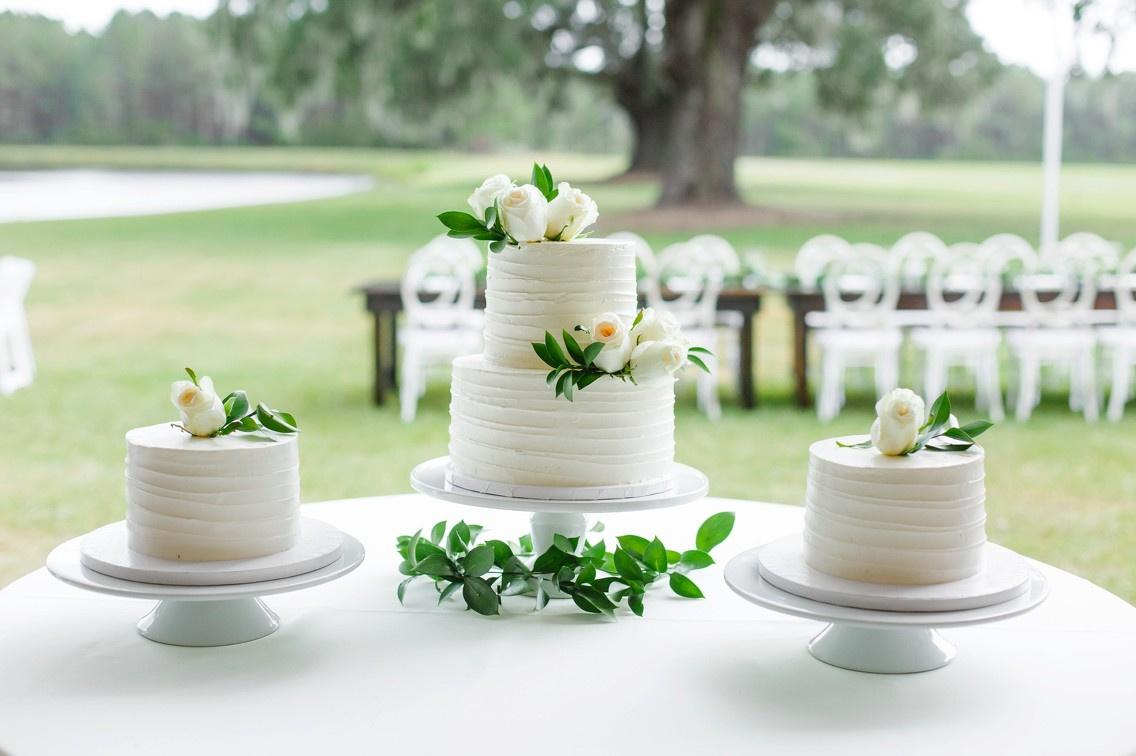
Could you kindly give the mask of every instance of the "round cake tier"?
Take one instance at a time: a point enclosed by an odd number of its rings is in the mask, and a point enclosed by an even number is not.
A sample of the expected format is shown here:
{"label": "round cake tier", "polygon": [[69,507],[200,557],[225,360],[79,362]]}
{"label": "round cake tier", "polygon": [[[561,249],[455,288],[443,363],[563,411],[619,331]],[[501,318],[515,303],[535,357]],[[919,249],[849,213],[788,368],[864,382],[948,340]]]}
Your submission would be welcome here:
{"label": "round cake tier", "polygon": [[546,330],[560,339],[562,330],[572,331],[576,325],[589,325],[594,317],[604,312],[614,312],[626,317],[629,323],[637,309],[636,266],[634,247],[629,242],[601,239],[585,239],[566,242],[540,242],[507,247],[499,253],[490,253],[488,260],[484,339],[484,352],[487,360],[502,366],[539,369],[543,366],[530,344],[544,340]]}
{"label": "round cake tier", "polygon": [[299,532],[300,484],[297,436],[270,434],[237,434],[213,438],[197,438],[167,423],[130,430],[127,434],[126,484],[128,545],[134,551],[158,558],[191,561],[233,560],[264,556],[292,548]]}
{"label": "round cake tier", "polygon": [[674,383],[636,385],[613,378],[602,378],[574,395],[574,402],[557,396],[545,380],[546,371],[511,368],[493,364],[480,355],[456,358],[453,368],[449,456],[455,472],[471,478],[505,484],[553,487],[590,487],[641,484],[664,480],[669,476],[674,456]]}
{"label": "round cake tier", "polygon": [[912,585],[941,583],[967,578],[982,571],[985,539],[984,454],[977,445],[964,452],[925,451],[905,456],[885,456],[873,448],[859,449],[837,446],[837,441],[852,443],[862,441],[863,436],[819,441],[811,446],[806,498],[804,553],[808,566],[833,576],[866,582]]}

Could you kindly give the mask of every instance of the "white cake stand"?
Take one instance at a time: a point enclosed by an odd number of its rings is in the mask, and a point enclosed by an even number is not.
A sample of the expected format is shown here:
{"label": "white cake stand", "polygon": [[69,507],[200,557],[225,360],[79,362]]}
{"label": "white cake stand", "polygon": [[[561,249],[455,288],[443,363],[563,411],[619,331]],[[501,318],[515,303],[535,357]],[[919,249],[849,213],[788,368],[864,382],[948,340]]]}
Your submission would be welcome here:
{"label": "white cake stand", "polygon": [[724,572],[725,581],[734,592],[750,602],[781,613],[831,623],[810,642],[808,648],[814,657],[827,664],[856,671],[891,674],[929,671],[946,665],[956,656],[956,649],[936,632],[937,628],[982,624],[1009,618],[1027,612],[1040,604],[1048,595],[1048,582],[1040,572],[1030,565],[1028,586],[1025,591],[1008,600],[971,609],[948,611],[893,611],[842,606],[799,596],[776,587],[762,577],[759,568],[759,554],[764,547],[758,547],[739,554],[728,563]]}
{"label": "white cake stand", "polygon": [[419,464],[411,473],[411,485],[416,491],[436,499],[477,507],[530,512],[533,544],[537,553],[541,553],[551,546],[555,533],[570,538],[582,538],[587,531],[587,515],[646,510],[677,506],[702,499],[709,490],[708,479],[703,473],[689,466],[675,463],[672,470],[673,485],[666,491],[647,495],[618,498],[584,499],[577,498],[543,499],[482,493],[453,485],[448,474],[450,464],[449,457],[441,457]]}
{"label": "white cake stand", "polygon": [[220,585],[171,585],[128,580],[103,574],[84,565],[81,560],[82,536],[70,540],[55,548],[47,558],[47,569],[57,578],[78,588],[121,597],[156,600],[158,604],[137,623],[138,632],[149,640],[177,646],[222,646],[247,642],[269,635],[279,627],[279,618],[259,597],[303,589],[334,580],[349,573],[362,563],[365,553],[361,542],[346,533],[341,533],[342,543],[338,558],[318,569],[281,578]]}

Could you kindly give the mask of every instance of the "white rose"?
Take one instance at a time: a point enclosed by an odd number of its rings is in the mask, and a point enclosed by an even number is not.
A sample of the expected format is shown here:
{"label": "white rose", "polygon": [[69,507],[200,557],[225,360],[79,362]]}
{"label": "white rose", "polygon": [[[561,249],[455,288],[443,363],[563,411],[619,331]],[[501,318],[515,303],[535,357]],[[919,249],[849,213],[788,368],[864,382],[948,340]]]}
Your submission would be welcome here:
{"label": "white rose", "polygon": [[504,229],[518,242],[529,242],[543,240],[547,224],[548,203],[540,190],[530,184],[515,186],[503,193],[499,199],[499,209]]}
{"label": "white rose", "polygon": [[571,240],[598,219],[598,209],[596,203],[588,195],[577,189],[573,188],[566,182],[562,182],[557,186],[558,194],[549,204],[546,233],[547,239],[566,241]]}
{"label": "white rose", "polygon": [[901,389],[897,388],[888,393],[876,403],[877,418],[873,424],[870,433],[872,445],[884,455],[897,456],[905,454],[915,442],[919,428],[924,423],[925,407],[923,399],[909,389]]}
{"label": "white rose", "polygon": [[210,377],[204,376],[195,384],[190,381],[177,381],[171,385],[171,401],[180,413],[182,426],[194,436],[206,437],[211,436],[226,423],[226,413],[220,397],[215,393],[213,383]]}
{"label": "white rose", "polygon": [[681,339],[681,329],[673,313],[666,311],[662,311],[649,307],[643,309],[639,322],[631,331],[632,340],[636,344],[640,344],[650,341],[658,341],[670,338]]}
{"label": "white rose", "polygon": [[604,347],[593,363],[602,370],[609,373],[618,372],[624,368],[630,356],[632,344],[624,321],[618,314],[609,312],[596,317],[593,321],[590,329],[593,342],[603,343]]}
{"label": "white rose", "polygon": [[509,177],[503,174],[498,174],[485,179],[482,183],[470,196],[467,201],[477,219],[483,221],[488,208],[494,206],[498,199],[513,187],[513,183]]}
{"label": "white rose", "polygon": [[635,347],[631,353],[630,366],[632,377],[639,383],[649,383],[669,379],[687,363],[687,350],[685,345],[672,338],[663,340],[644,342]]}

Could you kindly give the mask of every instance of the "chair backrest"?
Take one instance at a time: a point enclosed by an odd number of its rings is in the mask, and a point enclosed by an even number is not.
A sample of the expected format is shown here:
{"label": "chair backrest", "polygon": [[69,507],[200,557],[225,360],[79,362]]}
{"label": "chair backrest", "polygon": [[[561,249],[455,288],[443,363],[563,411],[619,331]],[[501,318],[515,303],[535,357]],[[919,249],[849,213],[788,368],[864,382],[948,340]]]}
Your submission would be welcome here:
{"label": "chair backrest", "polygon": [[892,266],[896,273],[900,286],[906,288],[922,290],[926,285],[931,269],[947,250],[947,245],[934,234],[919,231],[906,234],[893,245],[890,252]]}
{"label": "chair backrest", "polygon": [[660,287],[673,296],[661,305],[673,314],[681,327],[688,329],[714,327],[718,296],[721,290],[723,279],[723,270],[718,259],[705,253],[703,248],[694,246],[687,242],[680,242],[664,248],[657,257]]}
{"label": "chair backrest", "polygon": [[866,243],[852,244],[849,253],[834,260],[828,265],[823,282],[823,290],[826,310],[833,315],[839,325],[856,327],[873,326],[888,323],[890,314],[895,311],[899,295],[898,280],[889,253],[877,245]]}
{"label": "chair backrest", "polygon": [[1103,238],[1096,234],[1088,232],[1079,232],[1070,235],[1060,241],[1046,256],[1054,256],[1058,258],[1072,257],[1092,259],[1098,273],[1106,273],[1116,270],[1120,260],[1120,246]]}
{"label": "chair backrest", "polygon": [[991,236],[980,244],[989,266],[997,272],[1004,284],[1014,281],[1026,271],[1034,269],[1038,261],[1038,255],[1032,246],[1021,237],[1013,234],[1006,233]]}
{"label": "chair backrest", "polygon": [[1129,325],[1136,325],[1136,248],[1133,248],[1120,262],[1116,277],[1115,294],[1117,305],[1122,321]]}
{"label": "chair backrest", "polygon": [[987,247],[971,243],[959,243],[944,249],[935,259],[929,273],[927,284],[927,296],[929,309],[942,324],[957,327],[971,327],[991,324],[1001,299],[1002,287],[1000,268],[991,264]]}
{"label": "chair backrest", "polygon": [[700,250],[702,254],[717,262],[723,273],[723,278],[733,275],[737,275],[741,270],[740,258],[734,246],[727,240],[719,236],[711,234],[702,234],[689,239],[688,244],[695,248]]}
{"label": "chair backrest", "polygon": [[848,241],[834,235],[825,234],[814,237],[805,242],[798,251],[794,263],[794,273],[803,289],[815,289],[830,264],[840,258],[851,254],[852,246]]}
{"label": "chair backrest", "polygon": [[1030,314],[1037,325],[1056,327],[1079,325],[1085,322],[1085,314],[1095,306],[1097,290],[1098,262],[1093,257],[1068,255],[1039,260],[1018,279],[1024,310]]}
{"label": "chair backrest", "polygon": [[612,233],[608,238],[630,242],[635,248],[637,266],[641,275],[639,284],[646,297],[648,305],[657,308],[662,306],[662,298],[660,290],[658,264],[653,251],[647,241],[637,234],[627,231]]}
{"label": "chair backrest", "polygon": [[402,302],[410,327],[447,328],[461,324],[474,306],[476,284],[475,277],[482,264],[482,256],[475,242],[468,239],[457,239],[442,235],[435,238],[411,256],[401,282]]}

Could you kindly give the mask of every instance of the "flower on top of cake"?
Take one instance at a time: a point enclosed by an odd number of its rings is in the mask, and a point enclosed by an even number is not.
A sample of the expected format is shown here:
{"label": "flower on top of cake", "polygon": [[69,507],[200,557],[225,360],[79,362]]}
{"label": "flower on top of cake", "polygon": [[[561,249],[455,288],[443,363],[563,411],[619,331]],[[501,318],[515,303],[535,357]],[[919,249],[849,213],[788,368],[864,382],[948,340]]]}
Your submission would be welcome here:
{"label": "flower on top of cake", "polygon": [[648,307],[640,310],[629,324],[619,313],[603,313],[595,317],[589,325],[577,324],[573,330],[585,336],[583,345],[571,332],[562,331],[563,347],[550,332],[545,331],[545,341],[532,343],[533,350],[551,369],[545,380],[553,388],[557,397],[563,395],[571,402],[574,390],[581,390],[603,377],[612,377],[638,385],[674,380],[675,373],[690,364],[710,373],[702,355],[712,355],[707,348],[689,345],[672,313]]}
{"label": "flower on top of cake", "polygon": [[199,376],[188,366],[185,370],[190,379],[171,383],[170,401],[180,413],[180,424],[172,424],[192,436],[206,438],[228,435],[235,432],[254,433],[265,431],[283,434],[293,434],[298,432],[298,423],[290,413],[274,409],[263,403],[252,406],[246,392],[242,390],[236,390],[221,398],[215,390],[212,379],[208,376]]}
{"label": "flower on top of cake", "polygon": [[444,212],[436,217],[447,227],[449,236],[490,242],[490,251],[499,252],[506,246],[545,241],[569,241],[586,235],[585,230],[597,221],[598,215],[596,203],[585,193],[565,182],[555,183],[547,166],[533,164],[531,183],[518,185],[506,175],[498,174],[487,178],[469,197],[467,202],[473,212],[455,211]]}
{"label": "flower on top of cake", "polygon": [[975,438],[993,426],[989,420],[976,420],[961,425],[952,413],[949,397],[945,391],[932,405],[930,412],[925,414],[925,401],[911,389],[896,388],[881,398],[875,405],[877,416],[871,427],[868,440],[851,444],[836,441],[840,447],[865,449],[873,447],[885,456],[904,456],[924,450],[947,452],[965,451],[976,444]]}

